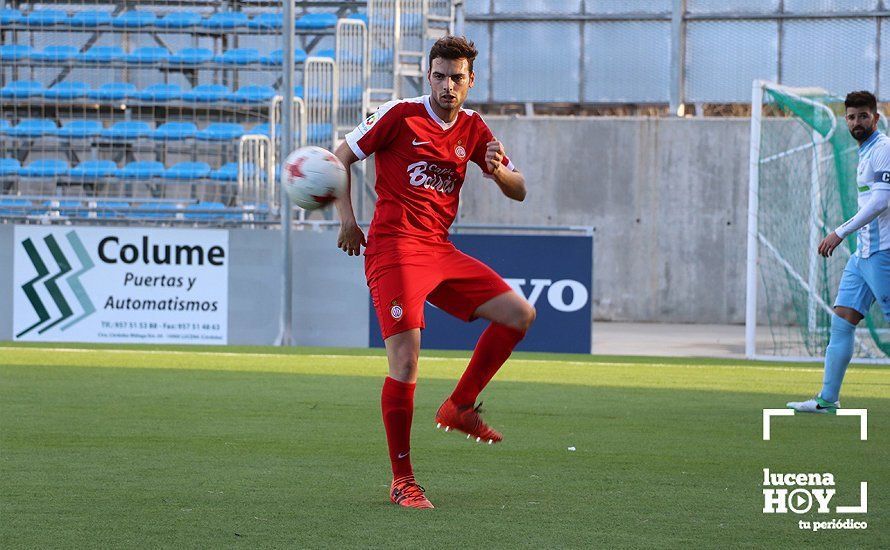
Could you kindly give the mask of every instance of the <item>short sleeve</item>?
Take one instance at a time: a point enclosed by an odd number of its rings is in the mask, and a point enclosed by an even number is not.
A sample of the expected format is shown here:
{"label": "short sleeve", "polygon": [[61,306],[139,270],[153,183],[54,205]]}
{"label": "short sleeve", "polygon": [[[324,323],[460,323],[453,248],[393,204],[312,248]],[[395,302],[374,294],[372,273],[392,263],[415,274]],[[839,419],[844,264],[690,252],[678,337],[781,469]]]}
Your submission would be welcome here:
{"label": "short sleeve", "polygon": [[871,188],[875,190],[879,189],[890,190],[890,140],[883,140],[875,149],[872,153],[870,158],[874,175],[874,179]]}
{"label": "short sleeve", "polygon": [[[470,158],[476,164],[481,168],[484,177],[491,179],[490,171],[485,160],[487,148],[487,143],[495,139],[490,129],[477,113],[476,115],[477,119],[477,130],[480,134],[480,138],[476,145]],[[516,169],[506,154],[505,154],[501,162],[508,170],[512,171]]]}
{"label": "short sleeve", "polygon": [[366,158],[373,153],[386,147],[397,135],[400,119],[399,113],[401,102],[397,101],[391,101],[380,106],[376,112],[372,114],[359,125],[345,136],[346,142],[355,155],[361,160]]}

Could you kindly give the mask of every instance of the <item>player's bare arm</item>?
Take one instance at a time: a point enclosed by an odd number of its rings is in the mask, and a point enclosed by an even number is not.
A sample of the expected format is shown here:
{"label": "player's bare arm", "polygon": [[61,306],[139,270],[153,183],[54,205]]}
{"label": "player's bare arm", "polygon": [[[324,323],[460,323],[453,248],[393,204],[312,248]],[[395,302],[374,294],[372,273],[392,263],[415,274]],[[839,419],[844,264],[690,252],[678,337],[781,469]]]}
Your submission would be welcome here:
{"label": "player's bare arm", "polygon": [[504,195],[516,201],[523,201],[526,196],[525,180],[523,175],[517,170],[511,170],[503,164],[503,160],[505,153],[502,142],[496,140],[487,143],[487,147],[485,160],[489,171]]}
{"label": "player's bare arm", "polygon": [[335,155],[339,159],[346,169],[347,180],[346,189],[342,197],[338,198],[335,203],[341,223],[337,244],[339,248],[351,256],[358,256],[361,252],[361,246],[366,246],[365,235],[357,223],[351,201],[351,165],[359,159],[344,140],[335,151]]}

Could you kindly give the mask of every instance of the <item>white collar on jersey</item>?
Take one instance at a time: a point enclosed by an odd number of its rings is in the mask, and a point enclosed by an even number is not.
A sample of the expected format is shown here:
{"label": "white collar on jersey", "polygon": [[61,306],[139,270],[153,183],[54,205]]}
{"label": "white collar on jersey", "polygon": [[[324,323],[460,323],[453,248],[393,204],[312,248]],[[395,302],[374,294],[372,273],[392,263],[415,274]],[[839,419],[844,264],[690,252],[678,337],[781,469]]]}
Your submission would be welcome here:
{"label": "white collar on jersey", "polygon": [[430,95],[423,95],[423,103],[428,113],[433,120],[438,123],[443,130],[449,129],[457,122],[457,116],[452,122],[446,122],[437,115],[432,108],[430,102]]}

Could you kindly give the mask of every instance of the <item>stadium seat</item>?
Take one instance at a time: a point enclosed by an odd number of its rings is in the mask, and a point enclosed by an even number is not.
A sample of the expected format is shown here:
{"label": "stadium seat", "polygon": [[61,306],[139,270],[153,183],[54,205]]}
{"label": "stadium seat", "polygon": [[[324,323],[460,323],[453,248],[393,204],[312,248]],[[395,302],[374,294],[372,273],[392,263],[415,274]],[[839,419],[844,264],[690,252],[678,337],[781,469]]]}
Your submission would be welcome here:
{"label": "stadium seat", "polygon": [[165,170],[163,174],[163,178],[168,179],[189,179],[189,180],[205,178],[209,176],[211,169],[209,165],[205,162],[201,162],[184,161],[175,164],[171,167]]}
{"label": "stadium seat", "polygon": [[256,30],[263,29],[281,29],[283,25],[283,13],[264,13],[255,15],[248,23],[247,28]]}
{"label": "stadium seat", "polygon": [[68,162],[58,159],[43,159],[34,161],[19,170],[19,176],[23,177],[44,178],[58,177],[66,174],[69,169]]}
{"label": "stadium seat", "polygon": [[140,47],[135,49],[124,57],[127,63],[147,65],[151,65],[160,63],[166,60],[170,57],[170,53],[165,48],[159,47]]}
{"label": "stadium seat", "polygon": [[47,136],[52,136],[56,135],[58,128],[53,120],[47,119],[23,119],[19,124],[14,127],[7,130],[6,134],[14,137],[31,138],[37,138]]}
{"label": "stadium seat", "polygon": [[182,88],[176,84],[165,84],[161,83],[151,85],[144,89],[130,94],[130,97],[143,101],[156,101],[161,102],[177,100],[181,98],[182,94]]}
{"label": "stadium seat", "polygon": [[[210,179],[217,181],[236,181],[238,173],[238,162],[230,162],[225,164],[218,169],[211,172]],[[250,176],[256,172],[256,166],[252,163],[246,163],[244,166],[244,171],[245,175]]]}
{"label": "stadium seat", "polygon": [[77,216],[86,217],[86,212],[79,212],[75,209],[82,208],[82,202],[79,200],[46,200],[42,204],[48,212],[52,212],[57,211],[60,216],[71,217]]}
{"label": "stadium seat", "polygon": [[9,25],[13,24],[22,23],[25,19],[19,10],[10,8],[0,9],[0,25]]}
{"label": "stadium seat", "polygon": [[152,135],[153,139],[157,140],[178,141],[193,138],[197,132],[197,128],[195,124],[190,122],[166,122],[157,128]]}
{"label": "stadium seat", "polygon": [[68,19],[67,15],[65,12],[58,10],[35,10],[26,16],[22,22],[29,26],[38,27],[53,26],[66,23]]}
{"label": "stadium seat", "polygon": [[250,48],[238,48],[225,51],[220,55],[214,56],[214,61],[226,65],[234,65],[238,66],[259,63],[261,58],[258,50]]}
{"label": "stadium seat", "polygon": [[308,125],[307,132],[309,141],[314,142],[323,142],[332,138],[332,125],[328,123],[316,123]]}
{"label": "stadium seat", "polygon": [[4,198],[0,198],[0,215],[13,216],[22,216],[30,214],[29,210],[32,206],[32,202],[26,199]]}
{"label": "stadium seat", "polygon": [[170,218],[175,217],[178,206],[174,203],[158,202],[160,203],[144,203],[139,205],[134,211],[129,213],[127,217],[144,219],[149,218]]}
{"label": "stadium seat", "polygon": [[119,28],[143,28],[153,26],[156,21],[156,17],[154,13],[140,10],[129,10],[115,17],[112,22],[112,26]]}
{"label": "stadium seat", "polygon": [[164,172],[164,166],[161,162],[155,161],[134,161],[129,163],[118,171],[117,175],[121,178],[134,179],[149,179],[163,176]]}
{"label": "stadium seat", "polygon": [[208,29],[233,29],[247,26],[249,21],[247,14],[240,12],[218,12],[213,14],[209,17],[201,21],[201,27]]}
{"label": "stadium seat", "polygon": [[127,141],[150,137],[152,133],[152,128],[148,123],[140,121],[121,121],[114,124],[109,128],[104,129],[100,134],[102,138],[118,141]]}
{"label": "stadium seat", "polygon": [[382,65],[391,64],[394,58],[393,50],[389,49],[376,48],[371,51],[371,65]]}
{"label": "stadium seat", "polygon": [[235,123],[212,123],[195,134],[198,139],[204,141],[225,141],[239,138],[245,133],[242,125]]}
{"label": "stadium seat", "polygon": [[122,48],[115,46],[94,46],[85,52],[79,54],[75,57],[80,61],[87,63],[108,63],[124,59],[126,54]]}
{"label": "stadium seat", "polygon": [[0,61],[9,62],[22,61],[28,59],[33,51],[33,50],[30,46],[17,44],[5,44],[0,46]]}
{"label": "stadium seat", "polygon": [[72,46],[56,45],[50,45],[39,51],[35,51],[31,53],[30,58],[32,61],[47,62],[65,62],[73,60],[77,57],[79,53],[78,49]]}
{"label": "stadium seat", "polygon": [[166,63],[173,65],[197,65],[208,62],[213,59],[213,52],[206,48],[184,48],[169,56]]}
{"label": "stadium seat", "polygon": [[356,103],[361,101],[364,89],[363,87],[359,86],[354,86],[356,87],[340,88],[339,93],[339,98],[340,102],[347,103]]}
{"label": "stadium seat", "polygon": [[82,98],[86,97],[89,87],[85,82],[71,82],[61,82],[44,91],[42,96],[46,99],[61,100],[68,100]]}
{"label": "stadium seat", "polygon": [[13,158],[0,158],[0,177],[7,177],[17,175],[21,167],[20,163],[17,159]]}
{"label": "stadium seat", "polygon": [[295,28],[307,30],[318,30],[334,28],[336,25],[338,17],[333,13],[310,13],[302,16],[295,22]]}
{"label": "stadium seat", "polygon": [[113,161],[107,160],[90,160],[82,162],[68,171],[69,178],[77,180],[93,180],[115,176],[118,170],[117,166]]}
{"label": "stadium seat", "polygon": [[305,98],[304,97],[304,89],[302,85],[299,85],[294,87],[294,93],[295,97]]}
{"label": "stadium seat", "polygon": [[228,96],[229,101],[236,103],[262,103],[270,101],[275,96],[275,89],[269,86],[244,86]]}
{"label": "stadium seat", "polygon": [[[202,201],[195,204],[188,205],[185,210],[184,218],[191,220],[207,220],[223,218],[226,219],[240,219],[241,215],[236,212],[224,212],[226,208],[221,202]],[[208,211],[220,210],[221,212],[217,213],[213,212]]]}
{"label": "stadium seat", "polygon": [[0,119],[0,135],[5,134],[8,129],[13,128],[11,124],[8,120],[4,119]]}
{"label": "stadium seat", "polygon": [[[256,125],[247,132],[248,134],[257,135],[263,135],[267,137],[271,137],[271,125],[268,123],[263,123]],[[280,125],[275,125],[276,133],[280,135]]]}
{"label": "stadium seat", "polygon": [[[261,57],[260,62],[265,65],[275,66],[279,66],[283,64],[283,49],[278,49],[273,51],[269,54]],[[307,58],[307,53],[303,50],[296,47],[294,55],[294,63],[303,63]]]}
{"label": "stadium seat", "polygon": [[332,59],[336,59],[336,53],[334,49],[330,48],[320,50],[313,54],[314,56],[328,58]]}
{"label": "stadium seat", "polygon": [[97,137],[100,135],[103,129],[102,123],[96,120],[77,120],[65,124],[62,128],[57,131],[57,137],[64,139],[85,139]]}
{"label": "stadium seat", "polygon": [[92,89],[87,92],[87,97],[99,101],[118,101],[123,100],[136,91],[136,86],[130,83],[122,82],[112,82],[101,85],[98,89]]}
{"label": "stadium seat", "polygon": [[127,202],[115,201],[101,201],[96,203],[96,217],[101,218],[110,218],[125,217],[130,207]]}
{"label": "stadium seat", "polygon": [[96,27],[110,25],[112,24],[112,14],[106,11],[94,11],[89,11],[75,12],[68,21],[68,24],[73,27],[91,28]]}
{"label": "stadium seat", "polygon": [[346,19],[354,20],[358,20],[364,22],[366,26],[369,24],[369,20],[367,14],[362,12],[353,13],[348,15]]}
{"label": "stadium seat", "polygon": [[0,97],[7,98],[25,98],[43,95],[45,90],[39,82],[35,81],[19,81],[12,81],[2,88],[0,88]]}
{"label": "stadium seat", "polygon": [[224,100],[230,91],[226,86],[215,84],[202,84],[195,87],[189,91],[183,93],[182,97],[183,101],[199,103],[209,103]]}
{"label": "stadium seat", "polygon": [[155,26],[159,28],[172,29],[180,29],[192,27],[200,24],[202,20],[201,15],[194,12],[184,11],[182,12],[172,12],[165,15],[155,21]]}

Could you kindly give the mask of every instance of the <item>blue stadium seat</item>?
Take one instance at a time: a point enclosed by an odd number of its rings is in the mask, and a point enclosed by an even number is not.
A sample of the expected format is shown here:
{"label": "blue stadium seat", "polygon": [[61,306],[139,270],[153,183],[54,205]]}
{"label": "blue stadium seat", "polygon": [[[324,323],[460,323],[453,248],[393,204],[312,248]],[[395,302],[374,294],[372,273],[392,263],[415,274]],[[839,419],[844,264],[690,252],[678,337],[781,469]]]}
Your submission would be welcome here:
{"label": "blue stadium seat", "polygon": [[328,123],[317,123],[308,125],[307,132],[309,141],[316,142],[322,142],[326,140],[330,140],[332,136],[332,125]]}
{"label": "blue stadium seat", "polygon": [[[229,182],[237,180],[238,170],[238,162],[230,162],[225,164],[218,169],[213,171],[210,175],[211,180]],[[246,163],[244,166],[244,174],[251,177],[256,171],[256,166],[252,163]]]}
{"label": "blue stadium seat", "polygon": [[161,47],[140,47],[135,49],[124,57],[126,63],[151,65],[160,63],[166,60],[170,57],[169,51]]}
{"label": "blue stadium seat", "polygon": [[322,91],[317,88],[311,88],[307,90],[307,95],[304,97],[308,99],[330,101],[332,100],[332,95],[330,91],[326,90]]}
{"label": "blue stadium seat", "polygon": [[35,10],[25,17],[23,23],[30,26],[38,27],[53,26],[66,23],[69,18],[65,12],[58,10]]}
{"label": "blue stadium seat", "polygon": [[166,122],[157,128],[152,135],[153,139],[157,140],[178,141],[193,138],[197,132],[197,128],[195,124],[190,122]]}
{"label": "blue stadium seat", "polygon": [[211,169],[208,163],[204,162],[183,161],[175,164],[171,167],[165,170],[163,177],[166,179],[202,179],[209,176]]}
{"label": "blue stadium seat", "polygon": [[33,50],[30,46],[17,44],[5,44],[0,46],[0,61],[8,61],[12,62],[25,60],[30,57]]}
{"label": "blue stadium seat", "polygon": [[43,95],[45,90],[39,82],[30,80],[26,81],[18,80],[20,81],[12,81],[2,88],[0,88],[0,97],[7,98],[25,98]]}
{"label": "blue stadium seat", "polygon": [[17,175],[20,169],[20,163],[17,159],[13,158],[0,158],[0,177],[7,177]]}
{"label": "blue stadium seat", "polygon": [[299,85],[294,87],[294,93],[295,97],[305,98],[304,97],[304,89],[302,85]]}
{"label": "blue stadium seat", "polygon": [[72,15],[68,22],[68,24],[74,27],[90,28],[109,25],[112,24],[112,16],[110,12],[104,11],[94,11],[93,10],[77,12]]}
{"label": "blue stadium seat", "polygon": [[77,57],[79,53],[78,49],[72,46],[56,45],[46,46],[42,51],[36,51],[31,53],[30,59],[34,61],[47,62],[65,62],[73,60]]}
{"label": "blue stadium seat", "polygon": [[391,49],[374,48],[371,53],[371,65],[382,65],[391,64],[394,58],[393,50]]}
{"label": "blue stadium seat", "polygon": [[[260,62],[265,65],[275,66],[279,66],[283,64],[283,49],[278,49],[273,51],[269,54],[261,57]],[[308,55],[305,51],[299,48],[295,49],[294,59],[295,63],[304,63]]]}
{"label": "blue stadium seat", "polygon": [[14,137],[33,138],[56,135],[58,128],[53,120],[47,119],[23,119],[14,127],[7,130],[6,134]]}
{"label": "blue stadium seat", "polygon": [[87,97],[99,101],[118,101],[123,100],[136,91],[136,86],[130,83],[122,82],[112,82],[101,85],[98,89],[93,89],[87,92]]}
{"label": "blue stadium seat", "polygon": [[275,89],[269,86],[244,86],[228,96],[229,101],[236,103],[262,103],[270,101],[275,96]]}
{"label": "blue stadium seat", "polygon": [[240,12],[220,12],[212,14],[209,18],[202,19],[201,26],[208,29],[233,29],[247,26],[249,19],[246,13]]}
{"label": "blue stadium seat", "polygon": [[187,102],[202,103],[209,103],[224,100],[230,91],[226,86],[215,84],[203,84],[194,87],[192,90],[183,93],[182,99]]}
{"label": "blue stadium seat", "polygon": [[69,178],[79,180],[93,180],[115,176],[118,170],[116,165],[113,161],[107,160],[91,160],[82,162],[68,171]]}
{"label": "blue stadium seat", "polygon": [[283,25],[283,13],[262,13],[254,16],[247,24],[248,28],[257,30],[262,29],[281,29]]}
{"label": "blue stadium seat", "polygon": [[26,199],[4,198],[0,198],[0,215],[13,216],[24,216],[30,214],[29,209],[32,205],[31,201]]}
{"label": "blue stadium seat", "polygon": [[[267,137],[271,137],[271,125],[268,123],[263,123],[256,125],[247,132],[248,134],[259,135],[263,135]],[[280,136],[280,125],[276,124],[275,128],[276,130],[276,134]]]}
{"label": "blue stadium seat", "polygon": [[156,23],[156,17],[154,13],[140,10],[129,10],[119,15],[113,19],[112,26],[120,28],[142,28],[152,26]]}
{"label": "blue stadium seat", "polygon": [[339,101],[346,103],[354,103],[361,102],[364,89],[360,86],[356,86],[354,87],[340,88],[339,93]]}
{"label": "blue stadium seat", "polygon": [[24,22],[24,17],[18,9],[6,8],[0,10],[0,25],[8,25],[20,23]]}
{"label": "blue stadium seat", "polygon": [[239,138],[245,133],[242,125],[235,123],[211,123],[196,134],[197,139],[205,141],[225,141]]}
{"label": "blue stadium seat", "polygon": [[60,138],[65,139],[86,139],[98,137],[101,133],[103,129],[102,123],[97,120],[76,120],[66,124],[58,130],[56,135]]}
{"label": "blue stadium seat", "polygon": [[60,216],[70,217],[77,216],[86,217],[84,212],[79,212],[75,209],[82,207],[82,202],[78,200],[47,200],[41,204],[49,211],[58,211]]}
{"label": "blue stadium seat", "polygon": [[148,123],[140,121],[121,121],[114,124],[109,128],[103,130],[100,135],[104,138],[117,141],[127,141],[150,137],[152,133],[152,128]]}
{"label": "blue stadium seat", "polygon": [[355,20],[359,20],[363,22],[367,25],[369,24],[369,20],[367,14],[362,12],[356,12],[358,13],[353,13],[347,16],[346,19]]}
{"label": "blue stadium seat", "polygon": [[8,120],[4,119],[0,119],[0,135],[5,134],[8,129],[13,128],[11,124]]}
{"label": "blue stadium seat", "polygon": [[322,49],[312,55],[319,57],[323,57],[332,59],[336,59],[336,53],[334,49],[331,48],[327,49]]}
{"label": "blue stadium seat", "polygon": [[224,212],[216,213],[207,211],[218,210],[223,211],[227,208],[220,202],[203,201],[198,203],[188,205],[185,210],[184,218],[191,220],[207,220],[223,218],[226,219],[241,219],[240,213],[235,212]]}
{"label": "blue stadium seat", "polygon": [[126,53],[122,48],[115,46],[94,46],[85,52],[79,54],[75,57],[80,61],[87,63],[108,63],[121,60],[125,57]]}
{"label": "blue stadium seat", "polygon": [[226,65],[246,65],[260,62],[261,57],[258,50],[250,48],[238,48],[225,51],[220,55],[214,56],[214,61]]}
{"label": "blue stadium seat", "polygon": [[161,18],[155,21],[155,26],[160,28],[173,29],[182,29],[192,27],[200,24],[202,20],[201,15],[195,12],[184,11],[180,12],[179,11],[166,14]]}
{"label": "blue stadium seat", "polygon": [[44,178],[57,177],[64,175],[68,172],[69,168],[67,161],[56,159],[44,159],[34,161],[19,170],[19,176],[24,177]]}
{"label": "blue stadium seat", "polygon": [[142,219],[151,218],[155,218],[162,219],[175,217],[178,208],[176,204],[172,203],[144,203],[139,205],[136,210],[127,215],[132,218],[138,218]]}
{"label": "blue stadium seat", "polygon": [[42,96],[46,99],[61,100],[68,100],[82,98],[86,97],[89,87],[85,82],[73,82],[61,82],[44,91]]}
{"label": "blue stadium seat", "polygon": [[338,17],[333,13],[310,13],[302,16],[295,22],[295,28],[309,30],[318,30],[334,28],[336,25]]}
{"label": "blue stadium seat", "polygon": [[208,62],[213,59],[213,52],[206,48],[184,48],[169,56],[167,60],[168,64],[175,65],[196,65]]}
{"label": "blue stadium seat", "polygon": [[136,179],[149,179],[163,176],[164,172],[164,166],[161,162],[155,161],[132,161],[118,171],[117,175],[121,178]]}
{"label": "blue stadium seat", "polygon": [[130,207],[127,202],[115,201],[101,201],[96,203],[96,216],[99,218],[109,218],[126,217],[126,212]]}
{"label": "blue stadium seat", "polygon": [[182,88],[176,84],[165,84],[161,83],[151,85],[144,89],[131,94],[130,97],[143,101],[156,101],[160,102],[177,100],[181,98],[182,94]]}

